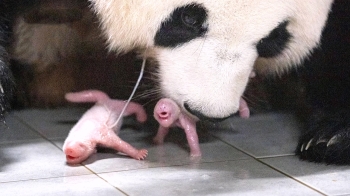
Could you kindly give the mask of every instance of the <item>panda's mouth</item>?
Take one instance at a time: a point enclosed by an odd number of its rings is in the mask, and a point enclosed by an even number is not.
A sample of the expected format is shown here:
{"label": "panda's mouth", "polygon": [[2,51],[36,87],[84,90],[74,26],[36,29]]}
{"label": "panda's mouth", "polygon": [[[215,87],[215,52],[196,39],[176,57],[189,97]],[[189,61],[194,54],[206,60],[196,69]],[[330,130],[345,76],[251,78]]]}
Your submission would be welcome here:
{"label": "panda's mouth", "polygon": [[184,103],[184,107],[188,113],[189,113],[194,116],[198,118],[199,120],[204,121],[214,122],[214,123],[223,121],[235,115],[235,113],[225,117],[219,118],[217,118],[209,117],[203,114],[199,111],[192,109],[191,108],[188,103]]}

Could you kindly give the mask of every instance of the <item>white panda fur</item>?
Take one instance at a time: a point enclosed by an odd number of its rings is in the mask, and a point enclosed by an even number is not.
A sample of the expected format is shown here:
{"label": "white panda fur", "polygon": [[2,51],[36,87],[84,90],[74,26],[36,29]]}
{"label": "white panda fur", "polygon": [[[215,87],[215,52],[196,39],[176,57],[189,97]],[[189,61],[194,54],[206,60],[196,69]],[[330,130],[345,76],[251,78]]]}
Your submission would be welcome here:
{"label": "white panda fur", "polygon": [[[239,100],[245,90],[250,74],[253,70],[261,74],[267,74],[280,73],[302,62],[318,44],[329,11],[331,6],[332,0],[238,0],[164,0],[160,1],[150,0],[146,1],[138,0],[91,0],[93,7],[101,21],[101,26],[106,35],[110,49],[120,52],[136,48],[146,51],[159,63],[159,69],[160,85],[164,96],[172,98],[182,107],[186,102],[191,109],[198,111],[205,116],[211,118],[224,118],[236,112],[239,106]],[[207,11],[208,16],[203,25],[207,25],[208,29],[204,36],[199,37],[175,47],[161,47],[156,45],[154,41],[157,32],[161,26],[176,8],[194,3],[203,6]],[[261,39],[266,36],[284,20],[289,20],[287,30],[292,36],[290,41],[282,53],[272,58],[259,58],[255,45]]]}

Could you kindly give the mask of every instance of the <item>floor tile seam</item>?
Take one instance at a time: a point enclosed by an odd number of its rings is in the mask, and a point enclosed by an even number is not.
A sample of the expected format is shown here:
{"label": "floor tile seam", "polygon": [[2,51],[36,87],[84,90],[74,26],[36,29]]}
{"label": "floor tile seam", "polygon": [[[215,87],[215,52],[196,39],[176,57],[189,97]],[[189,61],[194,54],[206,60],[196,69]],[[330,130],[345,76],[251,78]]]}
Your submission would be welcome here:
{"label": "floor tile seam", "polygon": [[31,139],[22,139],[10,141],[6,141],[0,142],[0,145],[6,145],[17,144],[21,144],[30,142],[39,141],[47,141],[43,138],[33,138]]}
{"label": "floor tile seam", "polygon": [[[47,141],[53,145],[61,151],[63,150],[55,143],[55,142],[48,138],[44,135],[42,134],[34,128],[24,120],[21,118],[17,116],[14,116],[14,118],[15,118],[21,122],[22,124],[30,129],[40,136],[42,137],[35,140],[43,139]],[[249,159],[248,157],[246,158],[234,159],[230,160],[216,161],[204,161],[200,163],[212,163],[219,162],[232,161],[245,160]],[[180,164],[175,164],[167,166],[160,166],[150,167],[153,168],[169,167],[176,166],[187,166],[192,164],[190,163],[186,163],[182,164],[182,163]],[[80,164],[83,166],[92,173],[96,175],[98,175],[99,174],[95,172],[91,169],[85,165],[84,164]],[[137,170],[139,169],[133,169],[129,170],[121,170],[124,171],[128,171]],[[142,168],[140,169],[144,169],[146,168]]]}
{"label": "floor tile seam", "polygon": [[200,163],[219,163],[229,161],[231,162],[234,161],[250,160],[254,160],[250,158],[252,157],[240,157],[242,158],[237,158],[222,160],[213,160],[203,161]]}
{"label": "floor tile seam", "polygon": [[191,166],[196,165],[209,164],[220,163],[231,162],[246,161],[250,161],[253,159],[236,159],[234,160],[227,160],[213,161],[194,163],[176,164],[170,165],[158,166],[154,166],[143,168],[128,169],[124,170],[112,171],[98,172],[94,172],[91,168],[90,171],[97,175],[100,175],[114,173],[128,172],[145,170],[152,169],[170,168],[175,168]]}
{"label": "floor tile seam", "polygon": [[[141,168],[137,168],[129,169],[114,171],[97,172],[93,172],[97,175],[100,175],[114,173],[130,172],[137,171],[141,171],[150,169],[154,169],[171,168],[175,167],[190,166],[194,164],[188,163],[189,164],[184,163],[186,164],[175,164],[169,165],[153,166]],[[194,165],[198,165],[203,163],[195,163]],[[223,162],[227,162],[225,161],[220,161]],[[93,171],[92,168],[91,171]],[[207,164],[206,162],[205,164]]]}
{"label": "floor tile seam", "polygon": [[272,158],[287,157],[291,157],[291,156],[295,157],[297,155],[294,153],[285,153],[287,154],[273,155],[260,156],[256,156],[256,159],[267,159]]}
{"label": "floor tile seam", "polygon": [[[25,140],[20,140],[4,143],[6,144],[14,144],[22,142],[26,142],[43,140],[46,141],[56,147],[59,151],[63,152],[62,148],[57,145],[56,143],[45,136],[34,128],[24,120],[18,116],[16,115],[12,115],[12,117],[19,121],[21,123],[26,127],[39,136],[40,136],[40,138]],[[82,176],[80,175],[71,175],[67,176],[60,176],[47,178],[43,178],[33,179],[24,180],[22,181],[35,180],[43,179],[58,178],[67,177],[78,176]],[[88,174],[82,174],[85,175],[96,175],[95,173],[90,170],[90,169],[83,165],[82,166],[90,172],[92,173]],[[1,146],[3,143],[0,143]],[[0,183],[4,183],[2,182],[0,182]],[[14,182],[16,182],[15,180]]]}
{"label": "floor tile seam", "polygon": [[0,186],[2,184],[14,183],[21,182],[28,182],[32,181],[47,180],[54,179],[67,178],[74,177],[91,176],[96,176],[95,174],[91,173],[89,174],[74,175],[64,176],[66,175],[60,176],[47,177],[39,178],[34,178],[22,180],[15,180],[3,182],[0,182]]}
{"label": "floor tile seam", "polygon": [[[126,169],[115,171],[108,171],[96,172],[89,168],[89,172],[90,171],[97,175],[100,175],[112,173],[118,173],[127,172],[138,171],[150,169],[156,169],[165,168],[178,167],[183,166],[187,166],[187,165],[173,164],[175,165],[159,166],[155,166],[140,168]],[[191,164],[187,164],[189,165]],[[88,167],[87,165],[86,167]]]}
{"label": "floor tile seam", "polygon": [[325,196],[327,196],[328,195],[317,188],[311,185],[306,182],[305,182],[300,179],[298,179],[298,178],[291,175],[286,172],[282,171],[282,170],[275,167],[263,161],[263,158],[262,160],[258,159],[255,159],[262,164],[287,177],[288,178],[289,178],[298,183],[303,185],[304,186]]}
{"label": "floor tile seam", "polygon": [[250,157],[251,158],[258,160],[259,159],[274,158],[278,157],[295,156],[295,154],[291,153],[282,154],[278,155],[271,155],[259,156],[255,156],[255,155],[251,153],[246,151],[243,149],[228,142],[215,135],[211,134],[214,137],[224,143],[237,150]]}
{"label": "floor tile seam", "polygon": [[[84,167],[90,172],[97,177],[105,182],[110,186],[117,190],[126,196],[129,196],[126,192],[119,188],[115,186],[106,179],[105,179],[99,174],[105,174],[118,172],[122,172],[122,171],[106,172],[96,172],[92,169],[90,168],[86,165],[82,163],[79,164]],[[127,171],[132,171],[130,170],[124,170]],[[149,168],[144,168],[147,169]],[[136,168],[135,170],[137,170]]]}
{"label": "floor tile seam", "polygon": [[[287,177],[288,178],[292,179],[292,180],[297,182],[323,195],[328,195],[319,190],[315,187],[313,187],[302,181],[288,174],[277,168],[273,167],[273,166],[266,163],[260,160],[265,158],[259,158],[250,153],[243,150],[238,147],[231,144],[224,140],[223,140],[219,137],[212,134],[210,134],[214,137],[228,145],[243,153],[257,161],[264,165],[281,174]],[[278,157],[282,157],[284,156],[280,156]],[[267,158],[266,156],[265,159]],[[289,154],[288,156],[290,156]]]}
{"label": "floor tile seam", "polygon": [[129,194],[128,194],[120,188],[119,188],[115,186],[106,179],[101,176],[97,173],[94,173],[95,175],[96,176],[100,179],[106,183],[110,186],[112,187],[126,196],[129,196]]}
{"label": "floor tile seam", "polygon": [[[52,140],[51,140],[44,135],[38,131],[25,121],[21,118],[17,116],[14,117],[19,121],[25,126],[32,130],[32,131],[36,133],[43,138],[39,138],[36,140],[42,139],[50,143],[54,146],[60,151],[63,153],[63,149],[59,146]],[[81,166],[82,166],[86,169],[92,174],[96,175],[96,173],[92,171],[87,167],[86,166],[81,164]],[[71,175],[74,176],[76,175]]]}
{"label": "floor tile seam", "polygon": [[61,151],[63,150],[55,143],[55,142],[48,138],[43,134],[39,131],[37,130],[28,123],[23,119],[20,117],[16,115],[13,116],[25,126],[27,127],[32,131],[39,135],[40,137],[53,145]]}
{"label": "floor tile seam", "polygon": [[256,157],[252,154],[248,152],[247,152],[244,150],[226,141],[215,135],[211,133],[208,133],[212,135],[211,136],[217,139],[233,148],[252,158],[255,159],[257,159],[257,157]]}
{"label": "floor tile seam", "polygon": [[[2,141],[1,140],[0,145],[5,144],[10,144],[23,142],[44,139],[41,134],[39,134],[36,130],[31,127],[21,119],[20,119],[16,116],[17,115],[9,114],[9,118],[15,119],[14,120],[19,122],[23,126],[26,128],[27,128],[34,134],[39,138],[22,139],[18,139],[11,141]],[[4,125],[6,129],[11,129],[8,124],[7,124],[5,120],[3,127]]]}

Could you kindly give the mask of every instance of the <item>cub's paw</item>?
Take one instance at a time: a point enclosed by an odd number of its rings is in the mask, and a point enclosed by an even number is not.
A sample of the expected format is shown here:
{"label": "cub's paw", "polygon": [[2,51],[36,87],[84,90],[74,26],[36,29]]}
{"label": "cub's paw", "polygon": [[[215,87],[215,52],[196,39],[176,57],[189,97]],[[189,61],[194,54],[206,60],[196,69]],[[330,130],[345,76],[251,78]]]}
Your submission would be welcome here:
{"label": "cub's paw", "polygon": [[336,118],[328,116],[329,118],[325,119],[324,117],[321,121],[315,121],[316,123],[309,127],[309,132],[304,135],[300,138],[296,153],[302,160],[306,160],[314,162],[324,162],[328,164],[350,164],[350,119],[343,116],[337,116]]}
{"label": "cub's paw", "polygon": [[145,159],[148,154],[148,151],[145,149],[140,149],[142,150],[138,150],[138,152],[136,156],[134,158],[137,160],[141,160]]}

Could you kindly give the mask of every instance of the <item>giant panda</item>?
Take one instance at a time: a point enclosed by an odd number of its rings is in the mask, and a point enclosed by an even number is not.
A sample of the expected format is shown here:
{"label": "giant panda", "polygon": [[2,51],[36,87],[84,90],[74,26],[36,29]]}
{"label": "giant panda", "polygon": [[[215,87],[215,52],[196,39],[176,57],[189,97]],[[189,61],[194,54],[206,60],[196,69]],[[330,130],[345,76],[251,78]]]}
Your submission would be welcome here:
{"label": "giant panda", "polygon": [[307,94],[307,103],[310,108],[306,120],[305,132],[301,137],[296,152],[302,159],[318,162],[323,162],[337,164],[350,164],[350,95],[349,91],[350,87],[350,71],[349,67],[350,57],[350,1],[344,0],[335,0],[326,26],[323,32],[320,46],[316,48],[311,56],[304,62],[303,71],[301,77],[305,84],[305,90]]}
{"label": "giant panda", "polygon": [[3,119],[3,116],[4,112],[10,108],[10,102],[12,95],[14,87],[14,82],[9,67],[9,57],[8,53],[7,48],[9,41],[10,24],[11,18],[11,7],[9,2],[5,1],[1,1],[0,4],[0,118]]}
{"label": "giant panda", "polygon": [[[348,21],[349,5],[346,0],[336,0],[332,11],[333,0],[233,0],[166,0],[162,1],[150,0],[90,0],[93,8],[98,15],[110,49],[119,52],[125,52],[137,47],[146,58],[155,60],[159,66],[157,73],[159,85],[162,95],[173,99],[186,111],[202,120],[218,121],[226,118],[237,112],[240,100],[253,73],[269,77],[283,74],[303,64],[306,68],[306,87],[311,111],[306,120],[306,133],[302,134],[296,152],[303,160],[336,164],[350,164],[350,96],[347,92],[350,87],[348,63],[350,59],[348,42],[337,41],[341,37],[350,39],[348,35],[350,27],[349,22],[343,24],[343,29],[337,29],[338,34],[332,32],[341,21]],[[339,19],[331,15],[342,8],[343,14]],[[330,12],[331,13],[322,43],[320,41]]]}
{"label": "giant panda", "polygon": [[14,17],[20,12],[25,10],[38,3],[38,0],[21,0],[17,1],[7,0],[1,0],[0,3],[0,120],[3,121],[4,119],[4,115],[11,107],[11,102],[13,95],[15,87],[15,82],[11,71],[9,66],[10,62],[10,58],[8,50],[11,41],[12,25]]}

